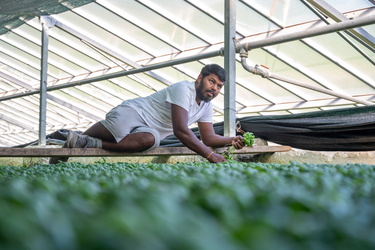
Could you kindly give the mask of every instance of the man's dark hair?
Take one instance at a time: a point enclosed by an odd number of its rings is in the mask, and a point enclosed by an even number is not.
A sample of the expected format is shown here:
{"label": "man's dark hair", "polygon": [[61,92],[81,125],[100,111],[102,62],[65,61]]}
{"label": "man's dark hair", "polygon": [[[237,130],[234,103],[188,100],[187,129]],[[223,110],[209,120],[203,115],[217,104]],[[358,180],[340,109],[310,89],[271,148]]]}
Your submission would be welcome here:
{"label": "man's dark hair", "polygon": [[203,78],[211,74],[213,74],[217,75],[220,80],[220,81],[225,82],[226,78],[226,73],[224,69],[220,66],[216,64],[208,64],[203,67],[201,71],[202,77]]}

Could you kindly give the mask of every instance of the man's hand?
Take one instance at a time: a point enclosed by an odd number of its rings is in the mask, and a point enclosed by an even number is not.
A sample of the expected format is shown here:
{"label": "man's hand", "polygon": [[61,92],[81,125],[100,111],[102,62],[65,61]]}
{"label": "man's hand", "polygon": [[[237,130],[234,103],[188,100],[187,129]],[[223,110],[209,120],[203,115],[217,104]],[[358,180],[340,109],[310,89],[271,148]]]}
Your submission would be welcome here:
{"label": "man's hand", "polygon": [[245,145],[244,141],[242,140],[244,140],[242,136],[238,136],[234,137],[231,143],[233,147],[234,146],[237,149],[242,149]]}
{"label": "man's hand", "polygon": [[227,161],[225,157],[223,155],[215,153],[216,152],[212,152],[207,159],[210,163],[224,162]]}

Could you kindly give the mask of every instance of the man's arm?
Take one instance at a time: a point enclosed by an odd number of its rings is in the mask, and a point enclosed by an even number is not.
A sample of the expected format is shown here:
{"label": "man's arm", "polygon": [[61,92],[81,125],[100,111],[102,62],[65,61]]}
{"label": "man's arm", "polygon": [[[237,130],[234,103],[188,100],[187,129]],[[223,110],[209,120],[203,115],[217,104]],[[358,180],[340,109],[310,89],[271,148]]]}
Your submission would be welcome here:
{"label": "man's arm", "polygon": [[211,162],[215,163],[216,162],[221,162],[226,161],[225,157],[219,154],[213,153],[212,150],[198,140],[194,133],[190,130],[187,124],[188,122],[188,111],[178,105],[172,104],[172,118],[173,132],[176,137],[187,147],[202,156],[206,158]]}
{"label": "man's arm", "polygon": [[222,147],[226,145],[232,145],[237,149],[241,149],[244,145],[243,139],[242,136],[228,137],[226,137],[216,134],[213,127],[212,123],[206,122],[199,122],[198,125],[200,133],[201,138],[204,144],[211,147]]}

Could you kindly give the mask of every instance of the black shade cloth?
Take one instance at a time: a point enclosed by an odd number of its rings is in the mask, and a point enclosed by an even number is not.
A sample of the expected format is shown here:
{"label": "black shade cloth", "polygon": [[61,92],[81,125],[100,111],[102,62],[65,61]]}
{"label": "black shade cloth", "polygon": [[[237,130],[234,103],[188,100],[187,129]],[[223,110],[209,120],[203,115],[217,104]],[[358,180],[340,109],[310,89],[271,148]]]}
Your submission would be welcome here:
{"label": "black shade cloth", "polygon": [[[252,132],[257,138],[261,138],[275,143],[301,149],[320,151],[368,151],[375,150],[375,106],[364,106],[352,108],[321,111],[287,115],[261,116],[256,116],[241,118],[238,119],[242,130]],[[161,141],[160,147],[183,146],[181,142],[176,137],[172,135]],[[47,136],[47,139],[52,139],[65,140],[67,135],[67,130],[59,130]],[[223,136],[223,122],[214,124],[215,133]],[[199,139],[200,137],[198,128],[191,129]],[[32,143],[18,146],[16,147],[24,147]]]}
{"label": "black shade cloth", "polygon": [[[368,151],[375,150],[375,106],[364,106],[362,107],[329,110],[287,115],[261,116],[256,116],[241,118],[238,119],[242,130],[252,132],[257,138],[261,138],[275,143],[301,149],[320,151]],[[178,140],[173,136],[169,136],[162,142],[164,146],[178,146]],[[223,122],[214,124],[215,133],[223,135]],[[195,135],[199,135],[198,129],[194,128]]]}
{"label": "black shade cloth", "polygon": [[255,136],[276,143],[302,149],[321,151],[368,151],[375,150],[375,106],[366,106],[354,108],[339,109],[299,114],[276,116],[271,116],[249,117],[240,119],[243,130],[253,132]]}

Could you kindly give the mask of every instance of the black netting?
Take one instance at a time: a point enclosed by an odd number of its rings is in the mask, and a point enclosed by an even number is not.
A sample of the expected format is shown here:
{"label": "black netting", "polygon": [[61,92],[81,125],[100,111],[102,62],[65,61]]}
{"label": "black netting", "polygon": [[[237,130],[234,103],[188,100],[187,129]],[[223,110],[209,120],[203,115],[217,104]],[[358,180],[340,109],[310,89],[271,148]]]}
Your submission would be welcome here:
{"label": "black netting", "polygon": [[[286,145],[302,149],[320,151],[366,151],[375,150],[375,106],[360,107],[344,109],[337,109],[325,111],[312,112],[300,114],[247,117],[238,119],[244,131],[253,132],[255,136],[277,144]],[[181,142],[174,136],[170,136],[161,141],[160,147],[183,146]],[[47,136],[47,139],[65,140],[67,135],[67,130],[59,130]],[[214,124],[214,129],[217,134],[223,135],[223,122]],[[191,129],[199,139],[200,138],[198,128]],[[36,141],[31,143],[17,146],[18,147],[24,147],[37,142]]]}
{"label": "black netting", "polygon": [[257,137],[280,144],[287,145],[297,148],[303,149],[323,151],[364,151],[375,150],[375,106],[365,106],[363,107],[349,108],[289,115],[250,117],[240,119],[242,127],[245,131],[252,131]]}
{"label": "black netting", "polygon": [[[238,119],[243,130],[253,132],[255,136],[277,144],[286,145],[301,149],[321,151],[366,151],[375,150],[375,106],[365,106],[356,108],[338,109],[299,114],[247,117]],[[170,136],[162,142],[162,146],[176,146],[181,145],[175,136]],[[223,123],[216,123],[214,126],[216,134],[223,134]],[[192,130],[199,136],[199,133],[196,128]]]}

